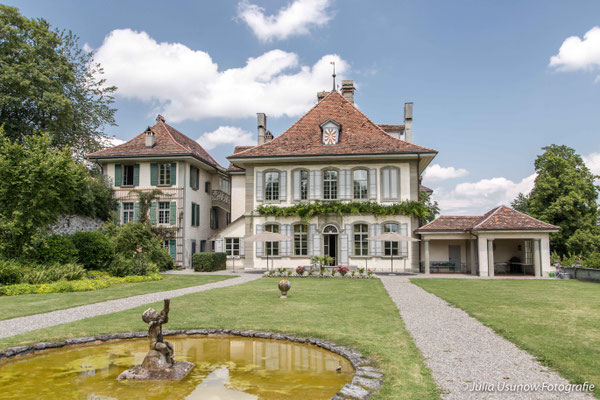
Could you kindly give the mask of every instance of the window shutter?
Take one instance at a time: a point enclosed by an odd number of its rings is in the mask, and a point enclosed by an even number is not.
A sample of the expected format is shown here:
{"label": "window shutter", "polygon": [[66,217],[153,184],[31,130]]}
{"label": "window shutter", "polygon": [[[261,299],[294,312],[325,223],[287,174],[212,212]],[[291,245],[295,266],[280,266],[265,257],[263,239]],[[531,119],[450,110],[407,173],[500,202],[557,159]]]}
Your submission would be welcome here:
{"label": "window shutter", "polygon": [[292,174],[293,201],[300,201],[300,177],[301,172],[300,170],[294,170]]}
{"label": "window shutter", "polygon": [[[403,257],[408,257],[408,241],[401,241],[400,244],[400,255]],[[408,236],[408,225],[407,223],[403,223],[400,227],[400,233],[403,235]]]}
{"label": "window shutter", "polygon": [[221,253],[224,251],[223,248],[223,239],[221,238],[219,238],[215,240],[215,252],[220,253]]}
{"label": "window shutter", "polygon": [[191,226],[196,226],[196,204],[194,203],[192,203],[191,208],[192,209],[191,216]]}
{"label": "window shutter", "polygon": [[243,238],[240,238],[239,247],[239,254],[242,258],[243,257],[245,256],[245,241],[244,243]]}
{"label": "window shutter", "polygon": [[314,200],[315,198],[315,172],[317,171],[309,171],[309,175],[308,192],[308,200]]}
{"label": "window shutter", "polygon": [[152,203],[151,201],[150,214],[150,221],[152,224],[156,224],[157,222],[157,203],[158,202],[154,201]]}
{"label": "window shutter", "polygon": [[370,169],[369,172],[369,199],[372,200],[376,200],[377,198],[377,170],[375,169]]}
{"label": "window shutter", "polygon": [[195,186],[194,167],[191,165],[190,164],[189,173],[190,178],[189,183],[190,188],[195,189]]}
{"label": "window shutter", "polygon": [[140,202],[138,201],[137,200],[134,204],[134,222],[139,222],[140,220]]}
{"label": "window shutter", "polygon": [[177,218],[176,211],[176,205],[177,205],[176,201],[172,201],[170,205],[170,224],[172,225],[176,225]]}
{"label": "window shutter", "polygon": [[347,170],[345,171],[346,177],[346,198],[347,200],[351,200],[353,198],[353,194],[352,189],[353,189],[352,172],[351,170]]}
{"label": "window shutter", "polygon": [[321,172],[321,170],[314,171],[314,180],[313,178],[314,184],[314,200],[318,200],[322,198],[321,191]]}
{"label": "window shutter", "polygon": [[338,177],[338,199],[341,200],[346,200],[346,177],[345,170],[342,170],[338,172],[339,179]]}
{"label": "window shutter", "polygon": [[118,187],[122,185],[122,168],[121,164],[115,164],[114,169],[115,170],[114,183],[115,186]]}
{"label": "window shutter", "polygon": [[[286,239],[288,240],[282,241],[284,252],[282,255],[287,256],[291,256],[291,247],[292,247],[291,243],[291,239]],[[287,225],[283,225],[284,235],[289,236],[291,236],[291,225],[289,224],[285,224]]]}
{"label": "window shutter", "polygon": [[120,208],[121,204],[118,202],[116,202],[115,206],[115,210],[117,218],[117,223],[120,224],[121,222],[121,217]]}
{"label": "window shutter", "polygon": [[350,234],[351,230],[351,226],[349,225],[345,225],[345,229],[344,233],[340,235],[340,263],[345,266],[348,266],[349,260],[349,244],[348,237]]}
{"label": "window shutter", "polygon": [[398,190],[399,178],[398,169],[396,168],[392,168],[389,170],[390,174],[390,196],[393,200],[397,200],[398,198]]}
{"label": "window shutter", "polygon": [[176,261],[176,241],[175,239],[171,239],[170,241],[169,239],[169,253],[175,263]]}
{"label": "window shutter", "polygon": [[281,171],[280,174],[280,193],[279,195],[280,201],[287,201],[287,171]]}
{"label": "window shutter", "polygon": [[176,180],[177,172],[177,163],[173,162],[172,164],[171,162],[170,175],[171,180],[170,183],[172,185],[176,185],[177,178]]}
{"label": "window shutter", "polygon": [[196,204],[196,226],[200,226],[200,205],[198,204]]}
{"label": "window shutter", "polygon": [[140,165],[138,164],[134,164],[134,180],[133,185],[135,186],[139,186],[139,175]]}
{"label": "window shutter", "polygon": [[382,189],[382,199],[386,200],[390,198],[390,170],[389,168],[386,168],[382,169],[382,183],[381,181]]}
{"label": "window shutter", "polygon": [[199,189],[199,175],[200,170],[197,168],[195,168],[195,188],[198,189]]}
{"label": "window shutter", "polygon": [[153,186],[157,186],[158,184],[158,164],[156,163],[151,163],[150,166],[150,185]]}
{"label": "window shutter", "polygon": [[[256,242],[256,256],[258,257],[262,257],[263,255],[263,242]],[[257,225],[256,228],[256,233],[258,234],[263,232],[263,225]]]}
{"label": "window shutter", "polygon": [[[383,255],[383,248],[382,250],[383,244],[381,240],[377,240],[375,244],[376,246],[376,255],[380,257],[384,256]],[[382,232],[382,225],[380,224],[376,224],[375,227],[375,233],[376,235],[380,235]]]}
{"label": "window shutter", "polygon": [[312,256],[319,256],[321,252],[320,249],[320,237],[317,232],[317,228],[316,224],[311,224],[309,227],[309,244],[310,250],[309,254]]}
{"label": "window shutter", "polygon": [[263,172],[261,171],[257,171],[256,176],[256,190],[255,197],[257,201],[263,201],[264,197],[263,184]]}

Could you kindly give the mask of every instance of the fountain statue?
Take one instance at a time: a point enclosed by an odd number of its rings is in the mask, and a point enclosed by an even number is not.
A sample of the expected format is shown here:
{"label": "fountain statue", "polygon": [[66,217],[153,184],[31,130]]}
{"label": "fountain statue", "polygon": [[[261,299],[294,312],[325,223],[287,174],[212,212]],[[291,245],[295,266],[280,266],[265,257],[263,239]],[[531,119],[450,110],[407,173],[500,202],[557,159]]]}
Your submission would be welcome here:
{"label": "fountain statue", "polygon": [[121,373],[118,378],[120,380],[178,380],[184,378],[191,370],[195,364],[184,361],[174,361],[174,357],[173,346],[168,342],[163,340],[162,329],[162,325],[168,323],[168,317],[170,300],[165,298],[163,310],[159,313],[152,308],[147,309],[142,315],[142,320],[148,324],[148,335],[150,339],[150,349],[142,363],[132,368]]}

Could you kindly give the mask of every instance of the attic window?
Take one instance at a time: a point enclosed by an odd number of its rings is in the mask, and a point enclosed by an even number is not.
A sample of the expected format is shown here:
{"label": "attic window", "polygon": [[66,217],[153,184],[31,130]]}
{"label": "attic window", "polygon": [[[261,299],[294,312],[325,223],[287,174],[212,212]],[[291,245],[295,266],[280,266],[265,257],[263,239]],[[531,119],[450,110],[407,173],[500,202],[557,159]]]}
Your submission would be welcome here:
{"label": "attic window", "polygon": [[339,124],[333,120],[329,119],[321,125],[322,133],[322,143],[325,145],[334,145],[339,143],[340,129],[340,124]]}

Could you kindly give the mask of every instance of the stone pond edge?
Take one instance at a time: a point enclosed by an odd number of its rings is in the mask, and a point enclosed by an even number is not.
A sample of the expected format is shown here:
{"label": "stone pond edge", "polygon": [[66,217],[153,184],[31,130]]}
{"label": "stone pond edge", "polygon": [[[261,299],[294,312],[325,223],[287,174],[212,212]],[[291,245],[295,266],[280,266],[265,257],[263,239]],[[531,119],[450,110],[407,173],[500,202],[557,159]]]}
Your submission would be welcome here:
{"label": "stone pond edge", "polygon": [[[324,340],[315,338],[300,337],[293,335],[251,330],[219,329],[193,329],[189,330],[163,330],[163,336],[197,336],[226,335],[290,341],[292,342],[310,344],[332,352],[345,358],[351,363],[355,370],[355,374],[351,383],[346,384],[331,400],[340,400],[344,399],[361,400],[370,398],[376,390],[380,388],[383,382],[383,373],[381,369],[371,366],[372,361],[366,358],[360,353],[353,349]],[[130,332],[99,335],[95,336],[72,338],[57,342],[41,342],[30,345],[11,347],[0,351],[0,361],[11,358],[32,353],[43,350],[75,345],[120,339],[147,338],[147,332],[143,332]]]}

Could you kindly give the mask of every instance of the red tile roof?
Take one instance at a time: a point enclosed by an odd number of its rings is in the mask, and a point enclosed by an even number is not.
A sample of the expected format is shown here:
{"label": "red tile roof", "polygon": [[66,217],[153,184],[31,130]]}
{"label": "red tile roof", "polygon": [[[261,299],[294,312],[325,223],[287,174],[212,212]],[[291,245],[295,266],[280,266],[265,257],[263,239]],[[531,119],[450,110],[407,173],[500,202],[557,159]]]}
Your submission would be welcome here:
{"label": "red tile roof", "polygon": [[[338,92],[334,91],[328,94],[285,132],[272,140],[244,151],[229,156],[230,159],[236,159],[260,157],[324,155],[369,154],[429,153],[437,153],[437,151],[394,138],[374,123]],[[322,140],[321,124],[331,118],[341,125],[338,144],[332,145],[323,145]]]}
{"label": "red tile roof", "polygon": [[382,129],[387,132],[403,132],[405,129],[405,125],[399,124],[378,124],[378,126]]}
{"label": "red tile roof", "polygon": [[417,233],[424,232],[454,232],[477,231],[504,230],[543,230],[556,231],[560,228],[544,222],[505,206],[500,206],[491,210],[482,216],[441,216],[431,222],[416,230]]}
{"label": "red tile roof", "polygon": [[426,192],[431,194],[432,192],[433,194],[433,189],[432,189],[421,184],[420,186],[419,184],[419,191],[421,191]]}
{"label": "red tile roof", "polygon": [[164,118],[158,116],[156,124],[148,128],[155,134],[155,145],[151,148],[146,148],[145,143],[146,130],[137,136],[125,143],[89,154],[87,158],[94,159],[129,157],[144,157],[178,155],[189,155],[207,164],[216,168],[222,168],[217,161],[208,154],[197,142],[165,123]]}
{"label": "red tile roof", "polygon": [[[230,163],[227,169],[227,171],[232,172],[241,172],[246,170],[232,163]],[[234,149],[234,154],[244,151],[253,147],[255,146],[236,146]]]}

